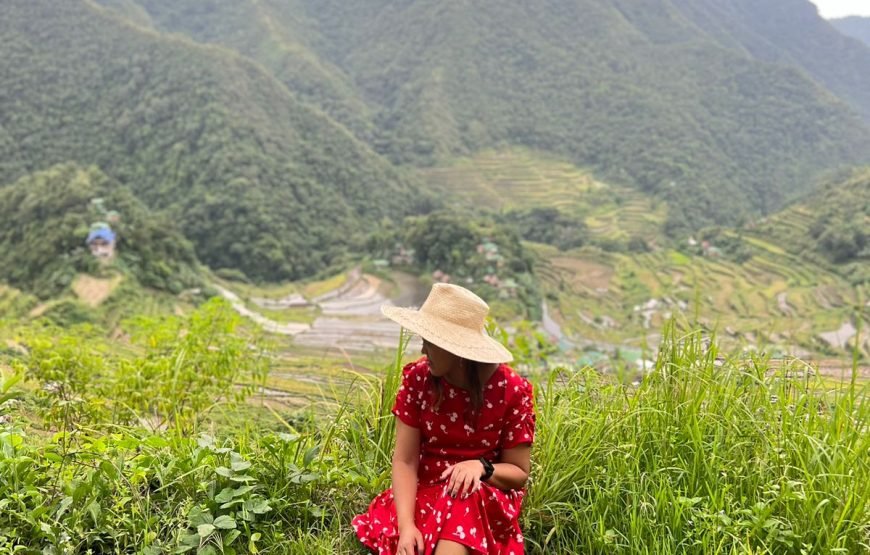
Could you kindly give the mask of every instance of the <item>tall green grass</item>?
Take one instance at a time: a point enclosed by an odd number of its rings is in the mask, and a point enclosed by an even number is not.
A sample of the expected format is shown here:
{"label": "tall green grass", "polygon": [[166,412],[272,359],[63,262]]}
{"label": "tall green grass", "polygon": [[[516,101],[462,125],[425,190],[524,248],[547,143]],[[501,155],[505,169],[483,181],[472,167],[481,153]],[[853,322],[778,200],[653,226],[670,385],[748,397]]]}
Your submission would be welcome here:
{"label": "tall green grass", "polygon": [[[221,380],[227,367],[242,363],[247,352],[184,336],[172,348],[132,352],[124,363],[106,364],[89,349],[69,349],[70,337],[41,338],[30,357],[15,354],[14,364],[28,380],[23,388],[17,374],[0,378],[0,389],[19,398],[15,406],[0,406],[0,415],[12,420],[0,428],[0,553],[248,553],[364,553],[349,527],[350,518],[389,484],[394,425],[390,410],[401,373],[403,347],[380,379],[361,374],[329,419],[301,420],[229,401],[208,410],[221,418],[173,410],[174,426],[149,430],[138,427],[107,399],[91,399],[74,384],[95,368],[111,382],[115,397],[129,404],[141,382],[110,377],[177,363],[179,352],[199,363],[194,389],[178,392],[179,400],[209,393],[209,372]],[[535,385],[538,432],[533,451],[533,470],[522,518],[529,553],[769,553],[773,554],[862,553],[870,551],[870,407],[867,386],[855,382],[831,385],[806,372],[801,362],[772,372],[765,360],[719,360],[715,347],[707,348],[697,333],[680,333],[673,324],[668,328],[655,369],[634,387],[587,369],[561,369],[530,377]],[[220,311],[205,311],[182,327],[209,334],[202,318],[221,318]],[[162,410],[165,406],[142,403],[137,410]],[[58,357],[51,357],[49,341],[56,341]],[[42,390],[50,376],[53,392]]]}
{"label": "tall green grass", "polygon": [[[588,370],[559,369],[533,379],[537,390],[538,434],[533,453],[533,473],[522,517],[530,553],[870,553],[870,406],[867,402],[868,387],[854,382],[833,387],[800,361],[771,372],[766,360],[721,360],[715,347],[706,347],[699,333],[680,334],[673,323],[666,331],[655,370],[634,387]],[[371,495],[388,485],[392,422],[388,406],[400,368],[397,362],[382,383],[373,385],[368,405],[343,412],[336,421],[336,444],[344,465],[365,477]]]}
{"label": "tall green grass", "polygon": [[622,386],[591,372],[552,372],[538,389],[539,434],[534,453],[533,481],[525,510],[526,533],[535,551],[563,553],[860,553],[870,552],[870,406],[867,402],[868,389],[853,383],[834,389],[804,371],[808,369],[798,363],[772,373],[763,360],[717,364],[715,348],[706,350],[699,334],[679,335],[673,325],[667,331],[655,369],[637,388]]}

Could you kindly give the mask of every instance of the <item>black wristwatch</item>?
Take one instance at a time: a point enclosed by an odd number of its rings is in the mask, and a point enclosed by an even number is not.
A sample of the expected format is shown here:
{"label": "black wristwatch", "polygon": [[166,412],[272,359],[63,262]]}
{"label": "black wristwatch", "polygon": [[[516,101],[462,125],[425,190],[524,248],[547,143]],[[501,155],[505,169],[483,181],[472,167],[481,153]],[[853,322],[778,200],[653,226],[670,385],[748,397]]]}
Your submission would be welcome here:
{"label": "black wristwatch", "polygon": [[484,473],[481,477],[481,481],[486,481],[493,475],[494,471],[494,467],[492,462],[483,457],[479,459],[482,464],[484,469]]}

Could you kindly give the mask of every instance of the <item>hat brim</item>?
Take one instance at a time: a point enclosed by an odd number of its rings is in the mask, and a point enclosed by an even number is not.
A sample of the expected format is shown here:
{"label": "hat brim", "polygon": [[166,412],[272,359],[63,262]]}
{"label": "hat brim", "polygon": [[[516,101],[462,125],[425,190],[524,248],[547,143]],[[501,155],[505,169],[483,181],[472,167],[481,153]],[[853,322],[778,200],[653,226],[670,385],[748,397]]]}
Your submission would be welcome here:
{"label": "hat brim", "polygon": [[501,343],[490,337],[483,331],[477,333],[467,328],[437,317],[413,309],[385,305],[380,308],[386,317],[410,331],[419,335],[428,341],[456,355],[470,360],[487,363],[505,363],[513,360],[513,355]]}

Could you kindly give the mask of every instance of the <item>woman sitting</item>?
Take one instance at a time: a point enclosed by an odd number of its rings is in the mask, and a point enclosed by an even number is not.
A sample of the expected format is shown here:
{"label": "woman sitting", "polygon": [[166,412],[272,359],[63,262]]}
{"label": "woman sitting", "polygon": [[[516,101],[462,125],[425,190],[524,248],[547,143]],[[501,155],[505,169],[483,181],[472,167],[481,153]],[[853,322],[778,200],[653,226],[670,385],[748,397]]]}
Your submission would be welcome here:
{"label": "woman sitting", "polygon": [[520,555],[525,552],[518,519],[530,468],[530,452],[535,426],[532,385],[505,364],[513,359],[510,352],[486,334],[484,323],[490,307],[466,288],[436,283],[420,310],[383,306],[384,315],[423,338],[422,358],[406,366],[392,412],[397,418],[396,443],[392,461],[392,488],[375,497],[366,513],[355,517],[351,524],[362,543],[379,555]]}

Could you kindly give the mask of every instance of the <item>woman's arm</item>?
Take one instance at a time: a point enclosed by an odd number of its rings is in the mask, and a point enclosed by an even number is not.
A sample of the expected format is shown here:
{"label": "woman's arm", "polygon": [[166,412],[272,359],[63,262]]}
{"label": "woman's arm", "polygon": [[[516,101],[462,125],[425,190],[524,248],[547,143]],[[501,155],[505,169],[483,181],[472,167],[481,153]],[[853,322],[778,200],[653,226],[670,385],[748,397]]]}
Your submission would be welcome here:
{"label": "woman's arm", "polygon": [[527,444],[522,444],[509,449],[504,449],[498,462],[493,461],[494,471],[493,475],[487,480],[487,483],[499,489],[505,490],[520,489],[525,486],[529,476],[530,468],[530,461],[531,445]]}
{"label": "woman's arm", "polygon": [[392,461],[392,484],[399,529],[415,526],[414,517],[416,498],[420,445],[420,430],[409,425],[396,418],[396,443]]}
{"label": "woman's arm", "polygon": [[[493,464],[494,471],[487,483],[499,489],[505,490],[520,489],[526,484],[529,475],[531,446],[527,444],[522,444],[503,451],[499,461]],[[483,463],[478,459],[471,459],[448,467],[441,475],[441,479],[448,479],[447,492],[453,497],[469,494],[478,489],[484,470]]]}

